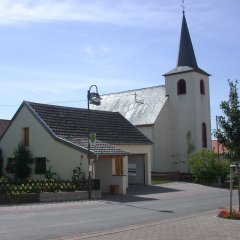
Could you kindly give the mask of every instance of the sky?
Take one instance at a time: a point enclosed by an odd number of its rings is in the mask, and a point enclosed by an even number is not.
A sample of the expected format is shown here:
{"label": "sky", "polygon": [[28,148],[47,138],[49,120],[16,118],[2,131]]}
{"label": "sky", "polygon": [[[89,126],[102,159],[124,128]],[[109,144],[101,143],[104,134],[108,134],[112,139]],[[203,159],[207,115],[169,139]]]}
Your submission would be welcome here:
{"label": "sky", "polygon": [[[162,75],[176,67],[182,18],[182,0],[0,0],[0,119],[11,119],[21,104],[23,100],[35,102],[74,107],[87,107],[87,91],[92,84],[97,84],[100,95],[115,92],[154,86],[166,84]],[[219,107],[221,101],[228,99],[228,79],[235,80],[240,78],[240,0],[234,0],[228,1],[224,0],[185,0],[185,13],[198,65],[202,69],[211,74],[210,81],[211,111],[212,128],[216,128],[215,121],[216,115],[223,115]]]}

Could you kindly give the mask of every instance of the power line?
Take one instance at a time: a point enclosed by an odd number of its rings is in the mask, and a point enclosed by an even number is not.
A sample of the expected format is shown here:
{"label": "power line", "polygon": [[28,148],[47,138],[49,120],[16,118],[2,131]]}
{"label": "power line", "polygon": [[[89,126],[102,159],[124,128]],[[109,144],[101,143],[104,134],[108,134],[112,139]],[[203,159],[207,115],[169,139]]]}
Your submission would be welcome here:
{"label": "power line", "polygon": [[[70,100],[62,101],[50,102],[46,102],[42,104],[60,104],[67,103],[82,102],[87,102],[87,99],[78,99],[74,100]],[[0,104],[0,107],[15,107],[19,106],[19,104]],[[103,94],[104,99],[114,98],[119,97],[118,95],[112,96],[108,96],[108,94],[104,95]],[[124,96],[134,96],[134,93],[130,93],[128,91],[125,95],[124,93]],[[109,95],[111,95],[110,93]],[[31,102],[30,100],[29,102]]]}
{"label": "power line", "polygon": [[[55,104],[70,103],[77,102],[88,101],[86,100],[79,99],[77,100],[70,100],[64,101],[52,102],[44,103],[47,104]],[[0,107],[15,107],[19,106],[19,104],[0,104]]]}

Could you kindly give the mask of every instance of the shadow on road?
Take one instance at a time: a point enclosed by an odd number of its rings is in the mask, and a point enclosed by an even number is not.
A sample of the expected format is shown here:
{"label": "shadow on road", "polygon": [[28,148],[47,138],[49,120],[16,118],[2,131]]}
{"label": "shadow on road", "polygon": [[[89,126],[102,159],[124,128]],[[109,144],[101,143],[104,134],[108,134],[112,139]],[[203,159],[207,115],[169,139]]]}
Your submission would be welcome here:
{"label": "shadow on road", "polygon": [[125,195],[104,194],[103,193],[102,200],[116,202],[124,203],[129,202],[145,201],[154,200],[158,200],[151,194],[159,194],[164,193],[177,192],[182,191],[182,190],[171,188],[164,187],[160,186],[156,186],[138,185],[130,185],[128,189],[127,190],[127,194]]}

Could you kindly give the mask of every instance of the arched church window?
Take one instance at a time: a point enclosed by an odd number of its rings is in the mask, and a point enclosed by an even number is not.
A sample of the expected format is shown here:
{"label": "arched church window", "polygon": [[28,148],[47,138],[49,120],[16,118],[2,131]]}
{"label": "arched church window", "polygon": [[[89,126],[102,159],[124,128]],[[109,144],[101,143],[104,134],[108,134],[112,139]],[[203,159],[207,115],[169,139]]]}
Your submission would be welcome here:
{"label": "arched church window", "polygon": [[185,80],[182,79],[178,81],[177,86],[177,94],[180,95],[186,94],[186,84]]}
{"label": "arched church window", "polygon": [[203,80],[200,80],[200,94],[205,95],[205,85]]}
{"label": "arched church window", "polygon": [[203,122],[202,125],[202,146],[203,148],[207,147],[207,130],[206,123]]}

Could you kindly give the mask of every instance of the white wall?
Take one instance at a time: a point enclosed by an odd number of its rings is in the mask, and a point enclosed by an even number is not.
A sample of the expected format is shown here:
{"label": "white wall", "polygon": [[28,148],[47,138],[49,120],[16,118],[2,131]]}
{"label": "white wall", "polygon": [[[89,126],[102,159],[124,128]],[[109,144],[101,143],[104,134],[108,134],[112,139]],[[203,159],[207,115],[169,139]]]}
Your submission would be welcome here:
{"label": "white wall", "polygon": [[[8,157],[12,157],[14,151],[22,140],[22,128],[29,127],[29,138],[30,144],[29,148],[32,153],[33,157],[46,157],[49,161],[47,163],[47,167],[53,166],[53,171],[57,173],[58,177],[61,179],[67,179],[71,178],[73,168],[78,167],[81,161],[82,165],[82,170],[87,172],[88,168],[87,156],[79,151],[69,147],[66,145],[58,142],[54,139],[49,134],[45,129],[35,118],[28,110],[25,106],[24,106],[16,117],[12,123],[10,127],[2,139],[0,145],[3,150],[4,164],[6,167],[6,162]],[[32,178],[40,179],[44,176],[32,174]]]}
{"label": "white wall", "polygon": [[146,185],[151,185],[151,170],[152,152],[152,145],[132,145],[128,144],[130,145],[115,145],[115,146],[127,151],[131,153],[132,154],[144,154],[145,156],[145,181]]}
{"label": "white wall", "polygon": [[106,193],[109,193],[111,185],[118,185],[119,187],[119,194],[123,194],[124,195],[126,194],[127,182],[127,174],[125,165],[127,164],[126,157],[124,157],[123,162],[123,167],[124,171],[123,175],[119,176],[118,175],[114,175],[113,170],[113,166],[114,158],[110,158],[109,156],[109,159],[97,159],[95,164],[96,174],[96,178],[101,179],[101,190]]}
{"label": "white wall", "polygon": [[[188,171],[186,162],[187,156],[187,146],[185,134],[190,131],[192,135],[192,140],[197,150],[202,149],[202,123],[205,122],[207,126],[207,137],[208,145],[207,149],[211,149],[211,135],[210,112],[209,82],[208,76],[195,72],[188,72],[179,74],[167,76],[165,81],[166,83],[166,92],[169,96],[168,102],[169,112],[169,121],[171,124],[169,135],[169,137],[171,140],[169,147],[172,152],[171,157],[169,160],[170,162],[175,163],[175,170],[186,172]],[[186,81],[187,91],[187,95],[177,95],[177,83],[179,79],[184,79]],[[200,80],[203,79],[205,84],[205,95],[200,95]]]}
{"label": "white wall", "polygon": [[154,140],[154,162],[152,170],[154,172],[166,172],[173,171],[173,167],[171,159],[172,149],[173,146],[171,145],[170,132],[171,126],[169,120],[169,101],[167,100],[164,105],[158,117],[155,122],[154,127],[153,142]]}
{"label": "white wall", "polygon": [[137,128],[154,143],[152,147],[152,154],[151,171],[154,172],[163,172],[172,171],[173,166],[171,162],[169,161],[170,157],[169,145],[170,145],[169,133],[169,129],[168,108],[168,102],[167,100],[163,107],[153,126],[138,126]]}

